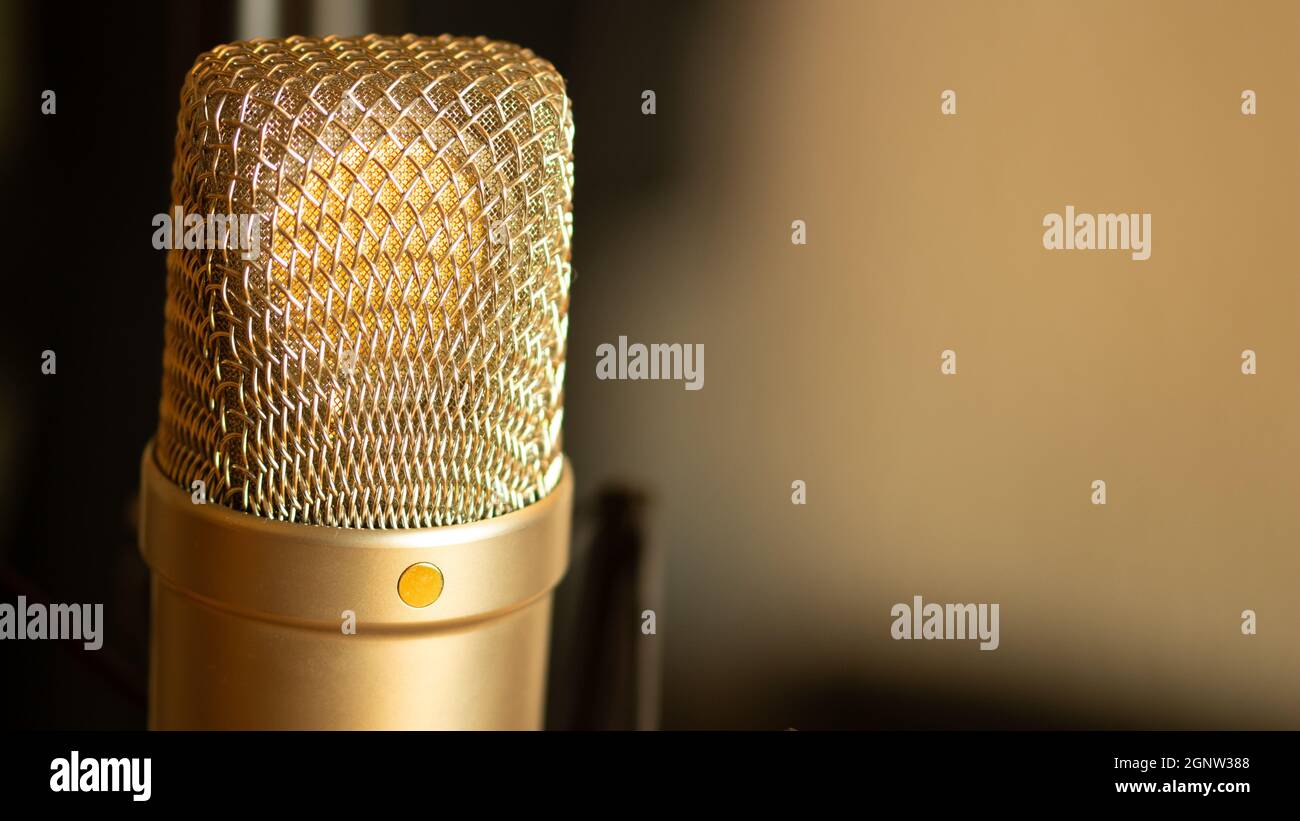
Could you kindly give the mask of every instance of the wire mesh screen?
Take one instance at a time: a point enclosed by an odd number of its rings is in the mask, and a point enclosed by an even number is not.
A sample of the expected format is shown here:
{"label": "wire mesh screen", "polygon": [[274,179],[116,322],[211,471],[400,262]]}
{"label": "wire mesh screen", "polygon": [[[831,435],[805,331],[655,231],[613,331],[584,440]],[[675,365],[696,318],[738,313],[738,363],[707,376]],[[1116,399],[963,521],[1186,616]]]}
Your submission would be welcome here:
{"label": "wire mesh screen", "polygon": [[471,522],[519,509],[549,492],[558,480],[570,270],[573,121],[563,79],[549,63],[513,44],[470,38],[368,37],[293,38],[228,44],[201,55],[183,84],[173,174],[174,246],[168,257],[163,395],[155,453],[161,469],[188,492],[201,488],[209,500],[267,518],[339,527],[422,527]]}

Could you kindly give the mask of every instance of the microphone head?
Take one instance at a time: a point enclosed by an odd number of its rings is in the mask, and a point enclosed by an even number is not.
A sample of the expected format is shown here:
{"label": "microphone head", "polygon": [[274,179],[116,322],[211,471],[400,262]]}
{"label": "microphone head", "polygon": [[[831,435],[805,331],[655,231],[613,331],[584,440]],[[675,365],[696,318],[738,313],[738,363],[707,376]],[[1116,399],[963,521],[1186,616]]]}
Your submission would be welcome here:
{"label": "microphone head", "polygon": [[[155,458],[162,472],[189,493],[201,486],[208,501],[271,519],[337,527],[404,528],[469,523],[519,509],[545,496],[559,482],[570,267],[573,121],[563,79],[550,63],[515,45],[479,38],[411,36],[261,40],[224,45],[200,56],[183,83],[173,170],[172,250],[168,253],[163,386]],[[221,217],[233,218],[240,230],[222,234]]]}

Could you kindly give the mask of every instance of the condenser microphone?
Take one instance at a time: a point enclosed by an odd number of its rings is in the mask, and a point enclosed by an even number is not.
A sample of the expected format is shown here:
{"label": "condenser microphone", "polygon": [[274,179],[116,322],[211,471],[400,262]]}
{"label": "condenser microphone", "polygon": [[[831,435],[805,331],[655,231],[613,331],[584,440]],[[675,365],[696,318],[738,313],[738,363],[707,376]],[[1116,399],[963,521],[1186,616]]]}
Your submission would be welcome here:
{"label": "condenser microphone", "polygon": [[158,728],[540,728],[542,721],[553,590],[567,568],[573,478],[560,446],[570,271],[573,120],[564,81],[551,64],[519,46],[480,38],[365,36],[243,41],[202,54],[183,82],[173,169],[174,239],[168,258],[160,425],[142,460],[141,551],[151,571],[150,727]]}

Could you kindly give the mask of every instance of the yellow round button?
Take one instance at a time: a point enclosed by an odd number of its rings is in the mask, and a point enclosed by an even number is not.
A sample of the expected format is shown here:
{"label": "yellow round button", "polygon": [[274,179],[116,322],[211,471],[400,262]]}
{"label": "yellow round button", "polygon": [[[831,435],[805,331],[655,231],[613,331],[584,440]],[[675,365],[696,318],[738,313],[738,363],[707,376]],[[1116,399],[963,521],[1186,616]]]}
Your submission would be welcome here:
{"label": "yellow round button", "polygon": [[422,562],[410,566],[400,576],[398,584],[398,593],[403,602],[412,607],[419,608],[427,607],[438,599],[443,589],[444,583],[443,575],[439,568],[432,564]]}

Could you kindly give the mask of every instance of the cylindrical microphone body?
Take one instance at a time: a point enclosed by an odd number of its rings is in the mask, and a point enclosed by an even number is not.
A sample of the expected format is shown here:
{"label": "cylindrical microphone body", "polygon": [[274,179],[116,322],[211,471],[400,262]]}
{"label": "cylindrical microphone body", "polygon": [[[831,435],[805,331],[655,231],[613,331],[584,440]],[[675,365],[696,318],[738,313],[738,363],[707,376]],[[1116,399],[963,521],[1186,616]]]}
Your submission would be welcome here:
{"label": "cylindrical microphone body", "polygon": [[515,512],[472,524],[388,531],[324,528],[257,519],[218,505],[198,504],[160,473],[150,447],[143,458],[141,549],[153,572],[149,725],[159,729],[535,729],[542,726],[552,593],[567,568],[572,491],[571,473],[566,469],[558,486],[542,500]]}
{"label": "cylindrical microphone body", "polygon": [[201,55],[183,84],[174,167],[160,425],[142,463],[141,551],[152,572],[149,726],[160,728],[536,728],[542,725],[552,594],[567,566],[573,479],[560,445],[570,270],[573,123],[563,80],[550,64],[518,46],[479,38],[363,37],[292,38],[231,44]]}

